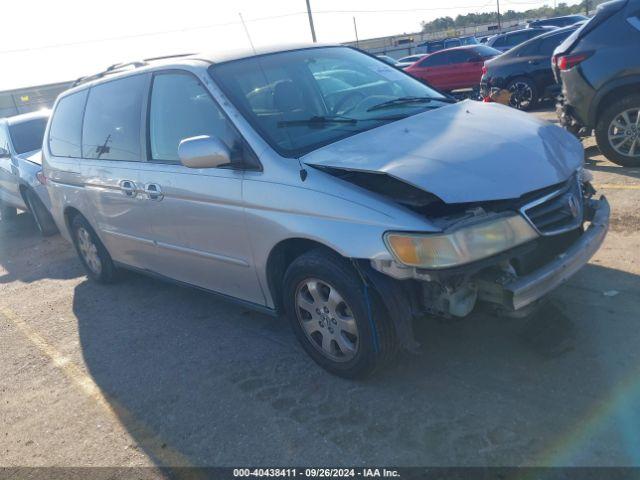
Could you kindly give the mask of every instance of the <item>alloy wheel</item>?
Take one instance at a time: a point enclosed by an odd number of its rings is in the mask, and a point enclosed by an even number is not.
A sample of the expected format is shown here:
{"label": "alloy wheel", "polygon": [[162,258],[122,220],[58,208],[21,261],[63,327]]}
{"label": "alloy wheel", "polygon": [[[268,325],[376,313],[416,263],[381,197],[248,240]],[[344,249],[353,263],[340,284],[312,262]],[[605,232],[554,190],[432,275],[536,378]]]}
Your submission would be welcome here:
{"label": "alloy wheel", "polygon": [[608,129],[608,139],[611,146],[616,152],[622,155],[632,157],[640,157],[640,108],[633,108],[624,111],[617,115],[611,122]]}
{"label": "alloy wheel", "polygon": [[510,100],[510,106],[520,109],[523,108],[527,108],[531,105],[533,98],[533,91],[530,85],[525,82],[521,81],[516,81],[510,86],[509,90],[512,94]]}
{"label": "alloy wheel", "polygon": [[359,336],[356,321],[350,308],[338,290],[327,282],[313,278],[301,281],[296,289],[295,296],[296,315],[305,334],[315,348],[326,357],[334,361],[343,362],[351,360],[357,354],[359,343]]}
{"label": "alloy wheel", "polygon": [[93,273],[100,276],[102,269],[102,263],[100,259],[97,247],[93,241],[89,232],[84,227],[80,227],[77,231],[78,248],[82,257],[86,264]]}

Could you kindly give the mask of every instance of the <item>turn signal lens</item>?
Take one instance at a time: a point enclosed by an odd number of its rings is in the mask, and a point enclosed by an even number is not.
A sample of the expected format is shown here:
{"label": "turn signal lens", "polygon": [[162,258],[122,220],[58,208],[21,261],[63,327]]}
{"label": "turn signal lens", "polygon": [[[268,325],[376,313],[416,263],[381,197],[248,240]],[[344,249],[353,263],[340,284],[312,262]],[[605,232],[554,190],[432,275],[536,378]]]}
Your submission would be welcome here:
{"label": "turn signal lens", "polygon": [[528,222],[520,215],[514,215],[509,217],[503,217],[462,227],[454,230],[449,233],[437,234],[415,234],[395,232],[390,232],[385,235],[385,241],[388,248],[397,261],[405,265],[429,269],[435,269],[444,268],[467,264],[502,252],[536,238],[538,235]]}
{"label": "turn signal lens", "polygon": [[47,184],[47,179],[42,170],[41,170],[36,173],[36,177],[40,184],[45,185]]}

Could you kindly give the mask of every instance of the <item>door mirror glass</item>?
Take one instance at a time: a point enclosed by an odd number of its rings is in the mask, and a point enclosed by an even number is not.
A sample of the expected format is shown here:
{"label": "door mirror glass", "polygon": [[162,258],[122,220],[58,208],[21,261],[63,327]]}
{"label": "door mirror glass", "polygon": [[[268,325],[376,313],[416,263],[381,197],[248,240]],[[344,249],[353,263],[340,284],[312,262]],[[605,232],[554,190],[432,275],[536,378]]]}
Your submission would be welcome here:
{"label": "door mirror glass", "polygon": [[180,160],[183,165],[189,168],[214,168],[230,164],[230,152],[224,143],[217,138],[204,135],[183,139],[180,143],[178,149],[178,155]]}

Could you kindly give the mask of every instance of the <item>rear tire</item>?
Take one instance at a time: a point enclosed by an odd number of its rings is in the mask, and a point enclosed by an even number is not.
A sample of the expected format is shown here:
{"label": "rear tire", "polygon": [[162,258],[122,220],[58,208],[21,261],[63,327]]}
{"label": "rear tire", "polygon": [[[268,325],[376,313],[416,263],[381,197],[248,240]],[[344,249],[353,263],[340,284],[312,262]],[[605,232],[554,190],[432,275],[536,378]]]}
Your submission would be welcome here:
{"label": "rear tire", "polygon": [[42,201],[34,191],[30,190],[26,190],[24,195],[26,204],[35,221],[36,225],[42,236],[50,236],[56,234],[58,231],[57,227],[50,213]]}
{"label": "rear tire", "polygon": [[0,221],[9,221],[14,219],[17,215],[17,209],[14,207],[5,205],[1,203],[0,204]]}
{"label": "rear tire", "polygon": [[115,281],[117,271],[110,255],[86,219],[78,214],[71,221],[71,231],[73,242],[79,257],[87,273],[88,277],[100,283],[111,283]]}
{"label": "rear tire", "polygon": [[537,89],[534,82],[528,78],[524,77],[518,77],[509,82],[506,89],[513,93],[512,94],[510,102],[510,106],[525,111],[529,111],[537,105],[539,99]]}
{"label": "rear tire", "polygon": [[626,167],[640,167],[640,122],[638,122],[640,115],[640,95],[636,94],[621,98],[604,110],[599,119],[595,131],[596,141],[600,150],[607,159],[619,165]]}
{"label": "rear tire", "polygon": [[295,334],[302,346],[315,362],[329,372],[338,376],[351,379],[366,377],[390,361],[397,351],[397,343],[394,329],[378,294],[365,284],[353,266],[345,259],[330,251],[321,248],[305,253],[292,262],[284,275],[283,301],[288,319]]}

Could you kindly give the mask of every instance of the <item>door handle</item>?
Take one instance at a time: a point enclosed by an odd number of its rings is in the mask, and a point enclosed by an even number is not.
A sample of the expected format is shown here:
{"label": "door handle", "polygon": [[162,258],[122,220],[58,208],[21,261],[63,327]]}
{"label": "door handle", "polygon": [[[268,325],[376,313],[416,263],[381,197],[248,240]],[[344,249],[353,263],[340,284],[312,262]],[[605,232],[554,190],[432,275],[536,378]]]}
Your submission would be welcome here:
{"label": "door handle", "polygon": [[134,197],[137,195],[137,191],[136,186],[134,182],[129,180],[123,180],[120,182],[120,186],[122,193],[126,196],[130,197]]}
{"label": "door handle", "polygon": [[527,62],[531,65],[538,65],[539,63],[540,62],[535,60],[531,60]]}
{"label": "door handle", "polygon": [[150,183],[145,186],[144,192],[150,200],[161,201],[164,197],[161,189],[159,185],[154,183]]}

